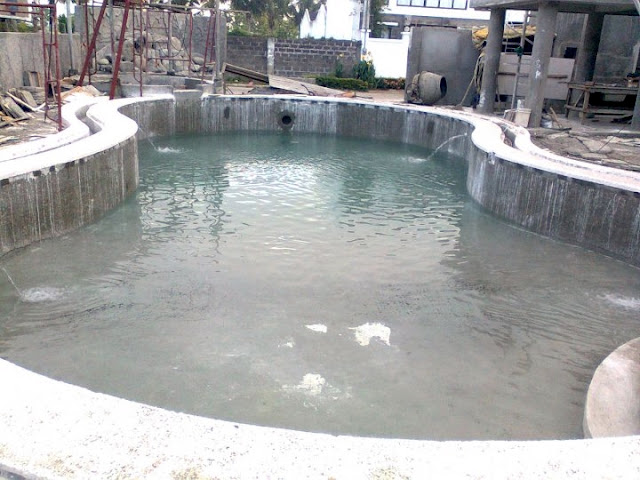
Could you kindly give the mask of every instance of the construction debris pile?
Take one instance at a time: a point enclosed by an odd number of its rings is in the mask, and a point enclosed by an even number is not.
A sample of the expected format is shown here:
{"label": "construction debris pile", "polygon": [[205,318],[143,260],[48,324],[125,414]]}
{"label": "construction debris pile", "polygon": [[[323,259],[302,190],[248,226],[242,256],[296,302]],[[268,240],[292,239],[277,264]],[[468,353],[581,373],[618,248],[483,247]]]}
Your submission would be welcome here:
{"label": "construction debris pile", "polygon": [[[57,132],[56,124],[44,120],[44,112],[47,107],[44,87],[22,87],[10,89],[6,91],[0,91],[0,132],[0,147],[22,141],[35,139]],[[96,97],[103,94],[92,86],[74,87],[72,79],[64,79],[60,85],[64,91],[61,95],[62,100],[65,104],[80,96]]]}
{"label": "construction debris pile", "polygon": [[30,112],[38,112],[44,105],[44,89],[35,87],[26,87],[18,89],[11,89],[5,92],[0,93],[0,127],[5,127],[12,124],[33,118]]}

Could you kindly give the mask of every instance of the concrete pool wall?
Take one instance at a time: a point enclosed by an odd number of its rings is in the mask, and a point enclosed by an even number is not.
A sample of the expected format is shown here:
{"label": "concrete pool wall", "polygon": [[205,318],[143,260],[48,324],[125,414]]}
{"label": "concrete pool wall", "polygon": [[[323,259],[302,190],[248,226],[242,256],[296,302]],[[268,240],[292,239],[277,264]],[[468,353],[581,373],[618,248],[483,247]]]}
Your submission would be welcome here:
{"label": "concrete pool wall", "polygon": [[[382,105],[352,101],[287,97],[202,97],[198,91],[183,91],[172,96],[98,103],[85,111],[92,134],[32,155],[0,163],[0,247],[2,253],[66,232],[99,218],[135,191],[138,182],[136,137],[243,130],[291,130],[368,137],[410,143],[450,153],[469,160],[468,189],[475,200],[495,214],[530,230],[612,255],[639,266],[640,179],[639,175],[571,161],[533,148],[524,130],[468,113],[429,108]],[[0,476],[18,475],[27,478],[369,478],[640,478],[640,436],[569,441],[507,442],[439,442],[335,436],[244,425],[175,413],[93,392],[46,378],[0,359]],[[505,137],[518,148],[507,146]],[[140,125],[119,114],[116,109]]]}
{"label": "concrete pool wall", "polygon": [[[339,101],[298,98],[249,97],[205,97],[201,100],[198,92],[184,92],[177,99],[175,110],[167,115],[150,115],[139,111],[128,113],[129,106],[122,110],[153,134],[176,134],[192,132],[219,132],[243,130],[266,131],[279,130],[282,116],[289,116],[291,131],[323,133],[402,142],[444,151],[468,161],[467,189],[475,201],[497,216],[533,232],[613,256],[640,267],[640,174],[562,159],[527,146],[515,150],[503,142],[505,124],[496,124],[482,121],[476,116],[452,111]],[[527,130],[514,128],[507,135],[517,144],[529,143]],[[155,120],[149,125],[149,118],[169,118],[163,126]],[[151,108],[150,104],[137,104],[144,109]]]}
{"label": "concrete pool wall", "polygon": [[[497,216],[533,232],[607,254],[640,267],[640,174],[563,159],[534,149],[525,130],[510,127],[508,135],[519,148],[515,150],[504,143],[506,124],[488,122],[477,116],[460,112],[347,101],[251,96],[234,97],[202,96],[199,91],[177,91],[176,95],[142,101],[125,100],[119,103],[120,111],[139,125],[138,138],[198,132],[219,132],[243,130],[271,131],[280,129],[283,117],[289,122],[284,128],[293,131],[323,133],[397,141],[444,151],[468,160],[467,189],[475,201]],[[115,111],[110,104],[102,102],[88,109],[86,122],[95,134],[62,147],[0,164],[0,253],[60,234],[96,219],[123,201],[137,187],[137,149],[135,124]]]}

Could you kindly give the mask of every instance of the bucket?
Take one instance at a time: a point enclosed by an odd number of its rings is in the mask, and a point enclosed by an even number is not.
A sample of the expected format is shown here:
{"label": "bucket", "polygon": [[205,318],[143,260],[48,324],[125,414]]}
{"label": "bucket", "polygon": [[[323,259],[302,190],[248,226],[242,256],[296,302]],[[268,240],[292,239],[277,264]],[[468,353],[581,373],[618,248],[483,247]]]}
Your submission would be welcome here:
{"label": "bucket", "polygon": [[447,83],[445,77],[431,72],[424,71],[414,76],[406,91],[406,100],[411,103],[427,105],[432,105],[445,96],[447,92]]}

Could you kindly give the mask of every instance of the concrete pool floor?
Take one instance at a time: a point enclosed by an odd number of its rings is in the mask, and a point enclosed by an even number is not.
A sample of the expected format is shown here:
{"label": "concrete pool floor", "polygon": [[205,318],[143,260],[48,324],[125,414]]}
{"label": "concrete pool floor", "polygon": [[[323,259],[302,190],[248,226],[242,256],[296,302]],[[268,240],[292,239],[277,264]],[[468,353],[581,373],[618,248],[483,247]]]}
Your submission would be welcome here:
{"label": "concrete pool floor", "polygon": [[[504,442],[441,442],[335,436],[237,424],[176,413],[104,395],[55,381],[0,360],[0,377],[3,387],[0,397],[0,478],[173,478],[186,479],[261,478],[376,479],[442,478],[538,479],[543,478],[601,478],[640,479],[640,436],[568,441]],[[617,161],[617,149],[611,146],[611,151],[593,146],[608,157]],[[601,162],[594,157],[591,162]]]}

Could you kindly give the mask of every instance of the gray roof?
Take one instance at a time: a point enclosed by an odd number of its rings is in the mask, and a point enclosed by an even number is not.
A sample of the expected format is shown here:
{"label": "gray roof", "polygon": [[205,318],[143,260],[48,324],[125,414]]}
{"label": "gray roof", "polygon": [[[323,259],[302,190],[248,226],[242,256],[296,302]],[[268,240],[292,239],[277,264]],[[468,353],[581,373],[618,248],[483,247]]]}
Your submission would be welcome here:
{"label": "gray roof", "polygon": [[[621,14],[626,15],[638,15],[633,0],[559,0],[555,2],[560,12],[589,13]],[[470,6],[476,9],[481,9],[504,8],[518,10],[537,10],[540,4],[549,2],[538,0],[470,0]]]}

